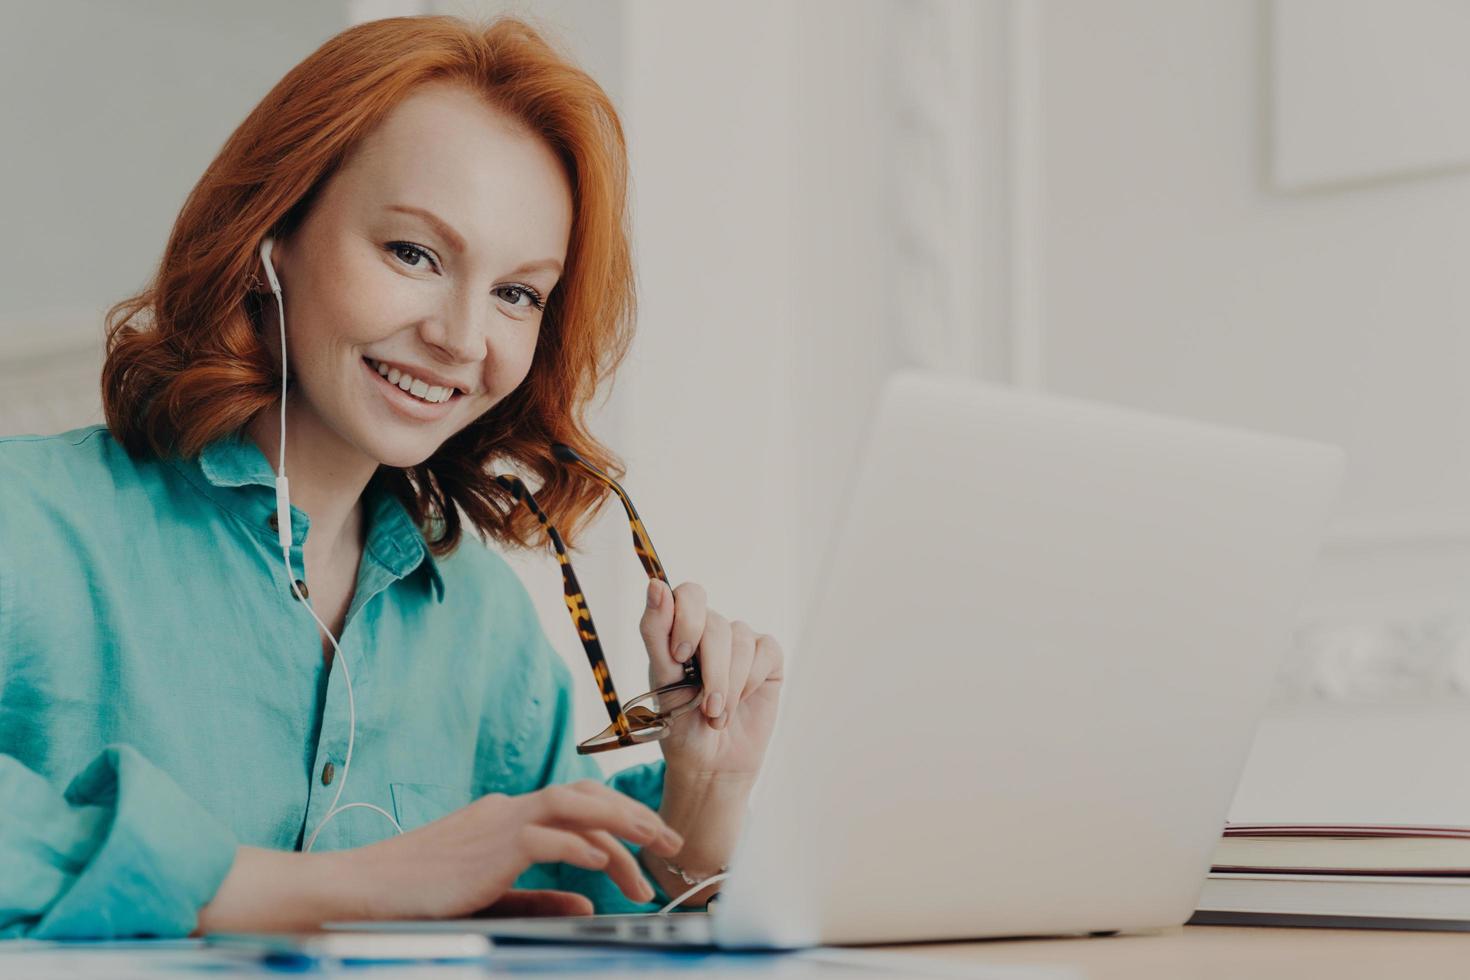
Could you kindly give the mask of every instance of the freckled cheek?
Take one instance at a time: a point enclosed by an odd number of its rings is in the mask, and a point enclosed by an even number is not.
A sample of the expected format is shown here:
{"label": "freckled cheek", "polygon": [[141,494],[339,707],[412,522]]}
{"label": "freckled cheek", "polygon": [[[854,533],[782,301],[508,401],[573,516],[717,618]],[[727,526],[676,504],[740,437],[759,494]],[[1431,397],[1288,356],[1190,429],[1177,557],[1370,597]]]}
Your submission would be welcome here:
{"label": "freckled cheek", "polygon": [[527,342],[523,340],[515,344],[492,346],[482,380],[487,393],[487,400],[492,404],[499,401],[520,385],[530,372],[535,354],[534,338]]}
{"label": "freckled cheek", "polygon": [[340,339],[348,343],[357,344],[377,341],[414,316],[414,295],[404,284],[404,280],[388,275],[384,269],[370,261],[355,261],[342,264],[339,277],[333,285],[334,306],[332,320]]}

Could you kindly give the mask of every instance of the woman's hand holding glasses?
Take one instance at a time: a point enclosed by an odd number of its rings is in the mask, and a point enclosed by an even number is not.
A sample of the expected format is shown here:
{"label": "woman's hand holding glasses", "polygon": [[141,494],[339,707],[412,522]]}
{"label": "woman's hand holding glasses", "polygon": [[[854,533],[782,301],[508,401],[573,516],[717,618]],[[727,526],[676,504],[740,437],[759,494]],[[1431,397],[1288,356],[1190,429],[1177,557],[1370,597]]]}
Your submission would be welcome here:
{"label": "woman's hand holding glasses", "polygon": [[670,732],[659,741],[670,774],[700,779],[720,778],[752,782],[760,768],[774,726],[783,674],[784,653],[776,640],[738,620],[732,621],[707,606],[705,589],[697,583],[686,582],[673,589],[656,578],[649,583],[646,608],[640,621],[640,632],[648,652],[650,685],[653,690],[679,681],[690,657],[697,654],[704,691],[699,708],[672,719]]}
{"label": "woman's hand holding glasses", "polygon": [[[688,840],[671,863],[647,862],[651,849],[642,851],[644,867],[670,895],[681,894],[725,866],[738,834],[744,809],[774,728],[784,669],[784,654],[776,639],[708,608],[704,587],[690,581],[672,589],[648,531],[627,493],[615,480],[565,443],[551,446],[555,459],[603,483],[620,500],[628,518],[634,550],[649,580],[640,630],[649,658],[650,690],[623,703],[618,694],[591,613],[562,538],[529,489],[513,474],[496,477],[511,498],[529,508],[546,532],[561,569],[566,606],[588,660],[611,724],[576,746],[580,754],[600,753],[658,741],[666,764],[660,815]],[[712,885],[692,897],[693,903],[710,897]]]}

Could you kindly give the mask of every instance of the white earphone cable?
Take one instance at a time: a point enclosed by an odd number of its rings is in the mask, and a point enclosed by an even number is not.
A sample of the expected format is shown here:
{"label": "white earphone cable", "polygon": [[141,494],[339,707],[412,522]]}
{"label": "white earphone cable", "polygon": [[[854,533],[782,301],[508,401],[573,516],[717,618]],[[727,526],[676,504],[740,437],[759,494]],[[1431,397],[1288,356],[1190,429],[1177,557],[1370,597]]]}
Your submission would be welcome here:
{"label": "white earphone cable", "polygon": [[[655,914],[662,916],[667,916],[683,901],[697,892],[716,882],[724,880],[728,877],[728,872],[722,872],[710,876],[684,891]],[[711,897],[710,902],[715,900]]]}
{"label": "white earphone cable", "polygon": [[301,593],[292,567],[289,549],[290,537],[290,507],[285,472],[285,451],[287,376],[287,354],[282,291],[269,261],[269,247],[262,252],[278,307],[282,366],[282,391],[280,409],[280,435],[277,474],[277,504],[279,530],[278,539],[281,546],[288,578],[294,595],[302,603],[331,643],[336,661],[341,665],[346,685],[349,713],[349,738],[338,787],[327,811],[303,846],[303,851],[310,851],[323,828],[339,814],[353,808],[365,808],[381,814],[391,823],[397,833],[403,833],[403,829],[393,815],[373,804],[359,802],[337,807],[347,782],[355,739],[355,700],[348,661],[343,655],[336,637],[316,613],[308,598]]}

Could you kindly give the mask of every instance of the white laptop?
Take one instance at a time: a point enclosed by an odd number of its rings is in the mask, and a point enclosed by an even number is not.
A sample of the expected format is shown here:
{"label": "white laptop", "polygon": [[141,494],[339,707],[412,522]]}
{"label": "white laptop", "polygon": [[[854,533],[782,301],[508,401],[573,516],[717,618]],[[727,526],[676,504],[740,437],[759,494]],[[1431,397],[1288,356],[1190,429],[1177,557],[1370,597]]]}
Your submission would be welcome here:
{"label": "white laptop", "polygon": [[723,892],[710,913],[343,924],[347,928],[469,931],[503,938],[762,948],[1144,930],[1184,923],[1194,910],[1340,483],[1344,454],[1335,447],[906,371],[886,384],[855,478],[830,490],[839,518],[799,643],[792,647],[780,721]]}

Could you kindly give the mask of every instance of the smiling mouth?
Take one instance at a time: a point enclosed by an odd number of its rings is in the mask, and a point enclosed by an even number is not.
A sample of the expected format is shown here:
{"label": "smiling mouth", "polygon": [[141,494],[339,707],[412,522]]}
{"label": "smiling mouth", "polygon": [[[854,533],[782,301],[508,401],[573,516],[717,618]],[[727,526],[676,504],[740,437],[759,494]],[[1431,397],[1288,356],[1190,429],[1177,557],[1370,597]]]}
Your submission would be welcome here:
{"label": "smiling mouth", "polygon": [[426,404],[441,404],[463,396],[463,392],[456,388],[431,385],[393,367],[364,356],[362,360],[388,383],[397,387],[407,395]]}

